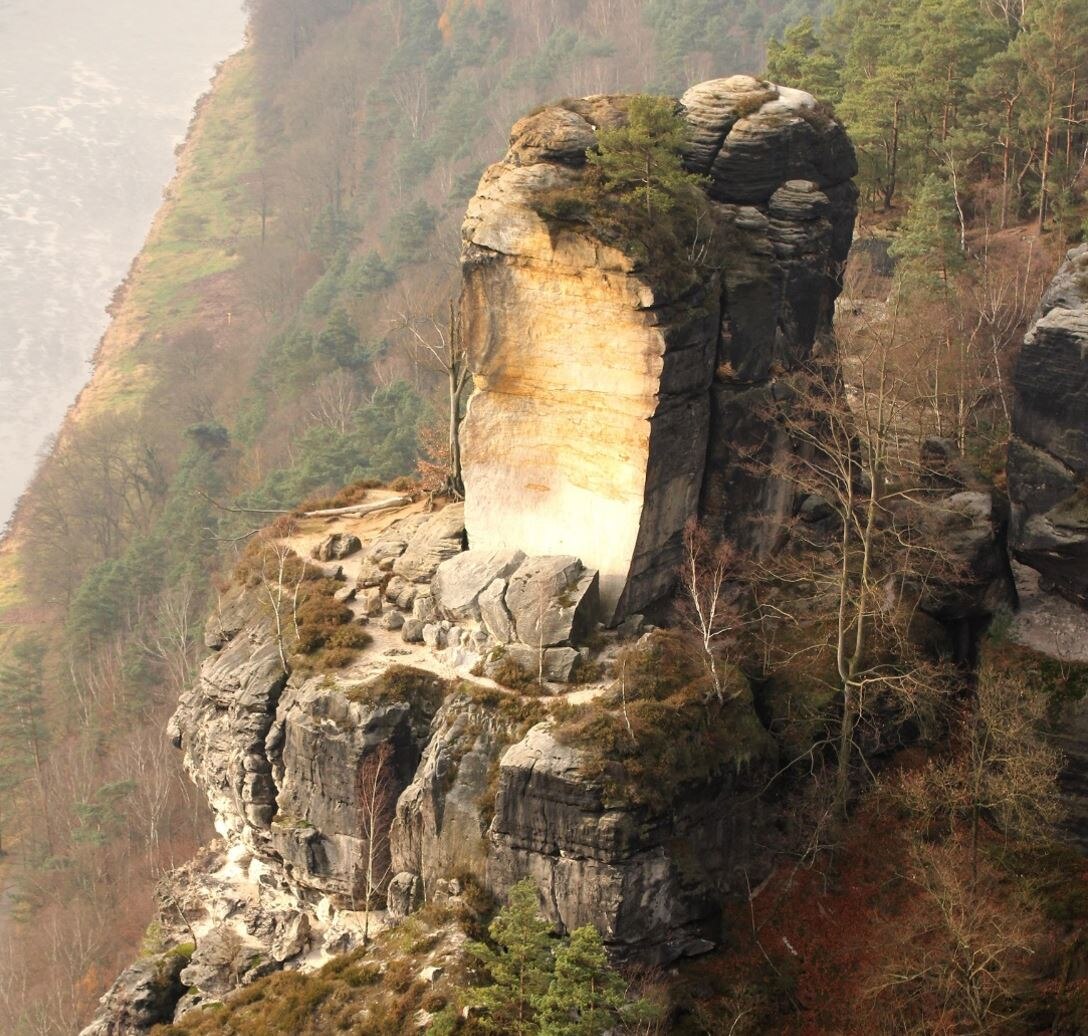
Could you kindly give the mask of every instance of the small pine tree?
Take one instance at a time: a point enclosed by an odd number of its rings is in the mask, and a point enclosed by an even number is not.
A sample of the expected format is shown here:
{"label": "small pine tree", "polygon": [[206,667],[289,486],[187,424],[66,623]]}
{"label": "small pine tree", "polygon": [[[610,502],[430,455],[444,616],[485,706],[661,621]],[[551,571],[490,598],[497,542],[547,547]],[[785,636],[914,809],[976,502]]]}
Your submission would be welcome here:
{"label": "small pine tree", "polygon": [[479,943],[472,944],[469,949],[489,975],[492,983],[475,991],[475,1003],[487,1012],[480,1022],[482,1030],[509,1036],[531,1036],[539,1031],[534,1004],[548,991],[554,968],[552,927],[539,913],[536,886],[529,878],[512,886],[507,903],[490,923],[488,931],[494,947]]}
{"label": "small pine tree", "polygon": [[626,1001],[625,982],[609,963],[600,935],[594,926],[586,926],[573,931],[568,943],[556,952],[554,978],[547,992],[537,1000],[540,1036],[598,1036],[614,1028],[623,1020]]}
{"label": "small pine tree", "polygon": [[823,51],[811,18],[807,17],[785,30],[782,40],[772,39],[768,42],[766,75],[771,80],[808,91],[823,101],[835,103],[842,97],[841,64],[835,56]]}
{"label": "small pine tree", "polygon": [[930,174],[916,193],[898,236],[890,251],[899,264],[898,276],[903,287],[933,288],[946,286],[951,278],[964,267],[965,260],[960,244],[955,197],[951,187],[937,175]]}
{"label": "small pine tree", "polygon": [[358,366],[362,358],[359,351],[360,337],[347,312],[339,307],[332,314],[318,338],[317,345],[318,352],[342,367],[351,369]]}
{"label": "small pine tree", "polygon": [[699,182],[699,178],[683,169],[681,152],[688,139],[688,126],[678,114],[673,99],[640,94],[630,100],[627,125],[598,131],[598,150],[589,154],[589,162],[598,169],[607,190],[620,192],[620,199],[645,205],[647,217],[670,212]]}

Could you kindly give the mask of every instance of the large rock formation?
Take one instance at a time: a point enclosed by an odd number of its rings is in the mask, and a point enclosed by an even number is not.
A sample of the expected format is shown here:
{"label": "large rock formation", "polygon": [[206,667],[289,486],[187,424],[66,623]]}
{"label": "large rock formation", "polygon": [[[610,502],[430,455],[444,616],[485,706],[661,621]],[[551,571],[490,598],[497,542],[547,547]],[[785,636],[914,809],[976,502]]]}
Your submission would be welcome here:
{"label": "large rock formation", "polygon": [[769,754],[726,767],[716,780],[685,790],[662,808],[654,809],[623,800],[608,788],[608,778],[583,750],[559,742],[547,723],[535,727],[501,757],[486,872],[489,887],[501,895],[527,874],[537,882],[548,915],[568,931],[587,924],[595,925],[617,955],[661,964],[709,950],[721,940],[723,903],[743,887],[744,871],[758,870],[758,854],[754,848],[758,790],[770,777]]}
{"label": "large rock formation", "polygon": [[1016,395],[1008,463],[1008,481],[1012,512],[1011,545],[1014,558],[1040,573],[1045,583],[1079,606],[1088,608],[1088,244],[1072,250],[1045,294],[1036,321],[1027,336],[1012,377]]}
{"label": "large rock formation", "polygon": [[[1088,244],[1072,249],[1045,293],[1017,360],[1013,375],[1015,395],[1007,468],[1011,515],[1009,543],[1016,573],[1019,608],[1009,633],[1016,642],[1057,661],[1055,668],[1067,680],[1088,662]],[[1064,757],[1061,785],[1066,813],[1064,832],[1084,851],[1088,846],[1088,699],[1065,694],[1051,731]]]}
{"label": "large rock formation", "polygon": [[780,485],[752,485],[737,460],[738,451],[769,437],[755,411],[777,375],[806,357],[829,326],[853,226],[855,158],[841,125],[823,114],[811,96],[740,75],[693,86],[678,108],[693,129],[686,165],[705,177],[716,226],[729,238],[722,269],[700,270],[680,282],[662,275],[660,256],[645,256],[583,223],[540,215],[550,194],[579,185],[598,128],[624,120],[625,98],[595,97],[544,109],[515,125],[507,157],[485,173],[464,225],[462,320],[476,388],[464,424],[467,531],[473,549],[574,555],[599,572],[605,617],[612,622],[660,597],[673,584],[681,527],[702,508],[708,520],[751,543],[761,536],[759,515],[781,513],[789,504]]}
{"label": "large rock formation", "polygon": [[[424,513],[422,501],[367,529],[330,529],[294,543],[339,588],[326,588],[373,640],[345,669],[315,674],[298,665],[267,585],[227,593],[207,626],[208,657],[196,684],[182,696],[170,729],[192,780],[209,799],[221,839],[168,879],[159,902],[163,949],[121,976],[89,1033],[142,1032],[278,968],[313,968],[361,943],[367,901],[364,778],[375,758],[383,759],[390,839],[378,849],[389,921],[464,886],[466,876],[498,897],[526,874],[538,879],[544,913],[562,930],[594,922],[613,951],[657,963],[708,949],[722,936],[721,910],[740,870],[760,871],[752,836],[756,797],[774,764],[774,749],[747,696],[732,705],[746,733],[731,754],[712,751],[705,766],[668,780],[631,777],[604,744],[562,741],[563,709],[507,689],[531,678],[594,680],[644,629],[641,615],[612,630],[600,629],[671,588],[682,526],[695,513],[739,538],[759,539],[762,516],[784,513],[793,503],[784,488],[753,483],[737,455],[752,448],[787,449],[761,419],[758,405],[826,333],[854,218],[853,153],[841,129],[806,95],[740,76],[689,90],[681,108],[693,129],[687,164],[705,177],[714,226],[727,237],[724,267],[690,269],[679,279],[659,261],[582,224],[551,221],[538,215],[542,194],[579,183],[597,128],[625,119],[625,99],[600,97],[547,109],[518,123],[507,159],[487,172],[465,224],[463,327],[477,385],[464,426],[467,501]],[[602,679],[579,694],[614,712],[620,700]],[[655,784],[652,798],[634,795],[637,781]]]}

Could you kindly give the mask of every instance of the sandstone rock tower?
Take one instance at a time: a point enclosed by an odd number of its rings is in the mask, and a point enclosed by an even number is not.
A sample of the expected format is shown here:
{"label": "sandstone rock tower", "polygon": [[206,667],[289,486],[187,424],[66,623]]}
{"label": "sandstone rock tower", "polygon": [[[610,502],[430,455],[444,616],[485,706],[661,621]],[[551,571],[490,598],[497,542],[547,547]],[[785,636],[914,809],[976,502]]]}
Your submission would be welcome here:
{"label": "sandstone rock tower", "polygon": [[581,224],[547,219],[538,213],[543,193],[579,184],[598,129],[624,120],[624,98],[599,96],[549,107],[516,123],[505,159],[487,170],[468,210],[463,232],[462,322],[475,384],[464,427],[467,536],[472,549],[518,549],[535,555],[574,555],[599,572],[604,619],[615,622],[664,594],[674,582],[682,527],[695,514],[743,541],[759,538],[757,518],[786,506],[778,487],[746,477],[737,460],[736,446],[774,437],[755,417],[758,401],[778,376],[806,358],[821,335],[828,333],[855,217],[854,152],[841,126],[822,112],[812,96],[741,75],[692,86],[679,105],[692,130],[686,165],[706,178],[706,192],[729,236],[725,263],[678,289],[668,286],[651,256],[639,257]]}

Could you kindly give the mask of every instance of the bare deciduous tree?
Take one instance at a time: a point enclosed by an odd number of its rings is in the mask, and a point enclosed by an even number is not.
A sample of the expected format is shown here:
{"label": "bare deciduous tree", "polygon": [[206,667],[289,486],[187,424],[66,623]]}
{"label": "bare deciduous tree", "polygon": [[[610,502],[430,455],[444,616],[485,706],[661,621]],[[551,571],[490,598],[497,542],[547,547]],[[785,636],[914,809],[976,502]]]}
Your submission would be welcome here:
{"label": "bare deciduous tree", "polygon": [[310,396],[308,416],[316,424],[333,429],[343,436],[348,433],[354,417],[362,402],[356,379],[349,372],[339,369],[319,380]]}
{"label": "bare deciduous tree", "polygon": [[942,844],[918,843],[913,849],[908,880],[918,890],[911,907],[899,921],[899,930],[881,975],[870,987],[870,997],[879,1004],[879,1017],[896,1020],[893,1031],[911,1034],[942,1032],[1005,1032],[1024,1009],[1023,998],[1016,994],[1031,974],[1031,962],[1039,947],[1042,922],[1035,909],[990,873],[982,886],[970,875],[969,850],[954,839]]}
{"label": "bare deciduous tree", "polygon": [[357,804],[362,844],[361,874],[357,876],[357,884],[361,884],[364,915],[363,944],[369,942],[370,914],[375,902],[381,894],[390,874],[391,863],[389,834],[394,815],[396,792],[392,749],[389,742],[385,742],[367,755],[360,766],[356,778]]}
{"label": "bare deciduous tree", "polygon": [[958,750],[948,758],[932,758],[924,768],[903,778],[901,788],[904,800],[916,814],[929,821],[953,823],[962,818],[969,825],[969,851],[972,874],[978,874],[980,827],[985,820],[1006,836],[1021,840],[1041,840],[1052,836],[1062,813],[1058,782],[1063,757],[1045,736],[1047,698],[1027,674],[987,657],[981,669],[974,694],[959,719]]}
{"label": "bare deciduous tree", "polygon": [[729,585],[737,563],[736,550],[729,541],[715,542],[709,532],[692,518],[685,527],[683,534],[683,558],[680,570],[681,597],[679,611],[682,619],[699,641],[702,657],[711,681],[712,691],[718,702],[724,702],[726,686],[721,652],[736,636],[741,623],[740,614],[735,602],[735,592]]}
{"label": "bare deciduous tree", "polygon": [[[429,358],[430,365],[446,376],[448,400],[449,477],[448,490],[454,497],[462,497],[464,493],[460,437],[460,411],[462,395],[470,374],[467,354],[463,343],[459,318],[454,300],[450,300],[448,307],[448,323],[444,329],[433,317],[422,319],[408,312],[401,312],[397,325],[408,332],[416,348]],[[425,330],[419,330],[422,323]]]}
{"label": "bare deciduous tree", "polygon": [[909,384],[899,377],[892,361],[895,327],[889,335],[878,335],[865,349],[855,348],[849,395],[834,373],[815,368],[794,378],[793,390],[767,412],[786,430],[793,448],[756,466],[763,474],[783,480],[825,516],[815,523],[794,522],[790,547],[754,565],[763,632],[770,646],[768,656],[791,662],[802,656],[829,656],[841,710],[835,744],[837,760],[836,799],[845,811],[858,724],[872,704],[894,698],[903,708],[918,709],[940,686],[938,668],[918,653],[910,631],[916,612],[932,587],[954,583],[959,571],[930,524],[920,519],[928,493],[921,476],[917,433],[910,417],[916,406]]}

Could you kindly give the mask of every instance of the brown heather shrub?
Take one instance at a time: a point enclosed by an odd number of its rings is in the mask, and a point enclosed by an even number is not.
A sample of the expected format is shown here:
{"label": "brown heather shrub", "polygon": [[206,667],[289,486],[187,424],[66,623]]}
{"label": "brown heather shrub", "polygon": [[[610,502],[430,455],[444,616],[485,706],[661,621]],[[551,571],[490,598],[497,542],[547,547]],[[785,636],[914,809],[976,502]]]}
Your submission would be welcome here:
{"label": "brown heather shrub", "polygon": [[609,692],[590,702],[576,705],[560,704],[552,712],[557,740],[584,750],[593,776],[604,777],[609,796],[617,801],[638,803],[657,810],[667,809],[684,788],[709,783],[728,769],[735,769],[771,751],[774,744],[755,713],[745,677],[736,669],[730,674],[724,700],[718,702],[698,650],[689,637],[674,631],[657,631],[647,642],[625,650],[615,664],[616,680]]}
{"label": "brown heather shrub", "polygon": [[372,635],[364,628],[358,625],[353,624],[342,626],[335,630],[327,640],[327,647],[335,649],[339,648],[346,649],[360,650],[370,645],[373,640]]}
{"label": "brown heather shrub", "polygon": [[345,647],[329,647],[323,649],[308,659],[306,664],[298,667],[304,672],[322,672],[341,669],[345,668],[353,662],[357,656],[357,649]]}
{"label": "brown heather shrub", "polygon": [[412,495],[420,491],[420,484],[416,479],[410,476],[400,476],[391,482],[389,488],[395,492]]}
{"label": "brown heather shrub", "polygon": [[530,688],[538,686],[534,676],[508,657],[502,657],[487,675],[501,686],[517,692],[528,693]]}
{"label": "brown heather shrub", "polygon": [[[310,654],[330,644],[332,637],[353,621],[353,613],[347,605],[335,600],[323,584],[305,590],[295,616],[298,628],[298,638],[294,649],[301,654]],[[342,644],[333,646],[349,646]]]}
{"label": "brown heather shrub", "polygon": [[394,665],[383,671],[376,679],[357,685],[346,692],[346,697],[351,701],[375,706],[406,702],[428,715],[433,715],[441,705],[448,690],[448,683],[434,674],[411,666]]}

